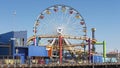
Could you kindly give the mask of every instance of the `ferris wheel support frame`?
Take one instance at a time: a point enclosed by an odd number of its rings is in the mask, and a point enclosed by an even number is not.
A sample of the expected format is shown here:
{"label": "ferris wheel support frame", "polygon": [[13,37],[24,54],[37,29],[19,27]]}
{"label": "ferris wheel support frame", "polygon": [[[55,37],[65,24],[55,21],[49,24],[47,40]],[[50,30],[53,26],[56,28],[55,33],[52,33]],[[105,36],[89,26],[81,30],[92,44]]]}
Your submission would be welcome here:
{"label": "ferris wheel support frame", "polygon": [[62,63],[62,36],[59,36],[59,61],[61,65]]}

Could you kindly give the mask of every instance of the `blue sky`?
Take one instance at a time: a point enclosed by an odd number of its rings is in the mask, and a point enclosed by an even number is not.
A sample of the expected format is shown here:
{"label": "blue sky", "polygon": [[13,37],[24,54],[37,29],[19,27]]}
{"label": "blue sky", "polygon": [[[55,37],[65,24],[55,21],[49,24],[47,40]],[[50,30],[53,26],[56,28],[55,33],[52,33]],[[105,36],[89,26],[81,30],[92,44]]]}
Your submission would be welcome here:
{"label": "blue sky", "polygon": [[[33,25],[36,19],[40,12],[41,12],[48,7],[57,4],[64,4],[70,6],[74,8],[78,11],[79,11],[82,16],[83,16],[85,20],[87,25],[88,35],[90,38],[91,36],[91,28],[94,27],[97,29],[95,34],[98,41],[101,41],[106,40],[107,44],[107,51],[111,51],[118,49],[120,51],[120,32],[120,0],[0,0],[0,33],[3,33],[8,32],[13,30],[18,31],[23,30],[27,30],[28,32],[28,37],[32,36],[33,32],[32,34]],[[95,46],[99,49],[97,50],[100,50],[102,46]],[[16,15],[14,17],[13,12],[16,11]]]}

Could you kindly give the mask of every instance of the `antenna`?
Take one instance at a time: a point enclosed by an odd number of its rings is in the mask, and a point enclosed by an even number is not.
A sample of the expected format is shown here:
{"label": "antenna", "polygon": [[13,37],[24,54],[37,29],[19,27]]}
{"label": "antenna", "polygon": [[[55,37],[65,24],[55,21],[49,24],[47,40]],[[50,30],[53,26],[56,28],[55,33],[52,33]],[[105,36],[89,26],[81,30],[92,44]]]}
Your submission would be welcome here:
{"label": "antenna", "polygon": [[14,25],[15,23],[16,11],[15,9],[12,13],[13,18],[12,27],[12,31],[16,30],[15,29],[14,27],[16,26]]}
{"label": "antenna", "polygon": [[14,10],[13,13],[14,16],[16,16],[16,10]]}

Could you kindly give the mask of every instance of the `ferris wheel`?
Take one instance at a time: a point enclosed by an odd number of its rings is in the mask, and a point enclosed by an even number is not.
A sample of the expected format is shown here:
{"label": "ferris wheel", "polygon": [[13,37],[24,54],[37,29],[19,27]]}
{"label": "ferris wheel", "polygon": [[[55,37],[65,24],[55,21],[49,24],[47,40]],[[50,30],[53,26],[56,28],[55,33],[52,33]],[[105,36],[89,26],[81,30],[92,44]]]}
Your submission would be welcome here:
{"label": "ferris wheel", "polygon": [[86,24],[84,19],[78,11],[73,8],[69,6],[63,5],[54,5],[52,6],[51,6],[42,11],[38,16],[36,21],[35,21],[33,29],[34,35],[31,37],[30,37],[28,41],[29,41],[34,38],[36,37],[40,37],[41,38],[40,42],[41,40],[40,44],[45,44],[45,45],[49,44],[48,40],[50,39],[54,39],[58,37],[59,33],[60,34],[65,38],[65,40],[69,41],[68,44],[70,41],[70,44],[79,43],[81,43],[86,40],[87,33],[87,29]]}

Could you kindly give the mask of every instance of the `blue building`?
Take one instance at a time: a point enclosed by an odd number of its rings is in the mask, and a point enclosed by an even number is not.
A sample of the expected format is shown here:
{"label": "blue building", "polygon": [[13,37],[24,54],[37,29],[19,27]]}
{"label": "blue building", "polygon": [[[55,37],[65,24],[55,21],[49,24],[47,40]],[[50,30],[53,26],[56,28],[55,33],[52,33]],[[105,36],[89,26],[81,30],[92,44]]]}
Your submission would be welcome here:
{"label": "blue building", "polygon": [[7,33],[0,34],[0,40],[1,44],[0,49],[0,55],[14,55],[16,52],[16,48],[21,47],[25,47],[26,45],[25,46],[27,39],[27,31],[14,31],[16,32],[12,31],[11,32],[7,32]]}
{"label": "blue building", "polygon": [[35,56],[40,57],[48,57],[48,50],[47,52],[46,47],[31,45],[27,46],[26,44],[27,40],[27,31],[12,31],[10,32],[5,33],[1,34],[0,35],[0,56],[14,56],[12,57],[19,56],[21,58],[21,62],[24,63],[24,60],[28,58],[26,57],[37,57]]}

